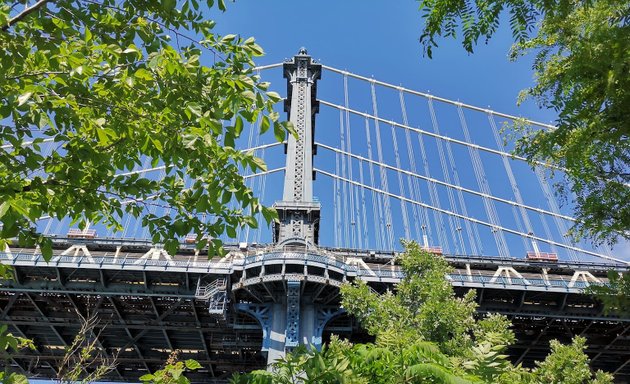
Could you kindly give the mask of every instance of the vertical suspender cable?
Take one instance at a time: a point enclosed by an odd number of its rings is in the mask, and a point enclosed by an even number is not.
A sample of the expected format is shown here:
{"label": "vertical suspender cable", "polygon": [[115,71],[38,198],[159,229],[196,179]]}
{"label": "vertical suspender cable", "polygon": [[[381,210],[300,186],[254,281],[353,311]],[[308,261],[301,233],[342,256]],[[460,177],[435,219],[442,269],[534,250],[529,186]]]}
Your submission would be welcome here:
{"label": "vertical suspender cable", "polygon": [[[355,200],[356,186],[351,183],[348,187],[349,191],[350,207],[350,215],[351,217],[350,228],[352,232],[352,248],[356,249],[357,247],[361,248],[360,223],[359,224],[360,218],[358,214],[358,201],[356,202],[357,206],[355,206]],[[346,150],[348,154],[352,153],[350,121],[349,104],[349,99],[348,76],[344,74],[343,81],[344,79],[344,100],[346,109],[345,112],[346,146]],[[348,178],[353,181],[353,171],[352,158],[349,154],[347,157],[348,171]]]}
{"label": "vertical suspender cable", "polygon": [[[546,215],[542,214],[539,215],[547,240],[548,239],[553,239],[549,226],[546,219]],[[552,252],[554,252],[557,256],[558,254],[558,250],[554,243],[550,245]]]}
{"label": "vertical suspender cable", "polygon": [[[266,188],[266,184],[267,174],[263,174],[262,176],[261,185],[260,204],[264,204]],[[263,226],[260,225],[261,215],[260,211],[258,214],[257,220],[259,224],[255,235],[256,241],[256,243],[260,244],[260,239]],[[265,153],[265,149],[263,147],[261,157],[264,158]]]}
{"label": "vertical suspender cable", "polygon": [[[519,232],[533,235],[533,231],[529,230],[526,231],[523,226],[523,224],[516,207],[512,206],[511,208],[513,216],[515,220],[516,225]],[[520,236],[523,244],[524,249],[528,251],[530,250],[530,247],[534,249],[535,252],[535,249],[533,243],[530,245],[527,241],[525,236]]]}
{"label": "vertical suspender cable", "polygon": [[[127,214],[127,218],[125,223],[123,227],[124,228],[121,234],[121,237],[132,237],[128,235],[131,227],[132,214]],[[144,161],[142,165],[141,164],[142,169],[146,169],[149,167],[151,160],[147,157]],[[143,176],[146,174],[142,171],[139,175]],[[136,225],[138,219],[134,219]],[[135,234],[135,230],[133,233]]]}
{"label": "vertical suspender cable", "polygon": [[[252,148],[253,139],[253,135],[255,124],[250,124],[250,129],[247,144],[247,148]],[[245,185],[247,186],[249,182],[249,187],[253,192],[256,180],[256,178],[250,178],[253,180],[245,180]],[[243,233],[243,228],[239,226],[238,230],[237,241],[239,242],[243,241],[242,237]],[[244,242],[248,242],[249,238],[249,226],[245,231],[245,237]],[[245,167],[242,167],[242,171],[246,176],[252,172],[248,169],[245,169]],[[261,119],[258,119],[258,124],[257,128],[260,130]],[[256,142],[256,146],[258,146],[259,142],[260,135],[258,135]],[[259,184],[263,182],[261,181]]]}
{"label": "vertical suspender cable", "polygon": [[[411,204],[416,239],[420,242],[422,238],[421,228],[426,226],[427,219],[425,220],[426,213],[424,207],[420,207],[422,217],[419,216],[418,212],[418,208],[416,204]],[[408,155],[408,159],[411,170],[413,173],[417,173],[415,160],[415,156],[411,139],[410,130],[405,129],[406,146]],[[421,201],[422,199],[417,177],[407,177],[409,191],[412,200],[417,201]],[[399,98],[403,122],[404,126],[409,126],[404,98],[404,94],[401,88],[399,91]]]}
{"label": "vertical suspender cable", "polygon": [[[465,246],[461,229],[461,223],[458,217],[449,216],[449,225],[454,239],[453,240],[455,247],[455,252],[458,254],[465,254]],[[436,140],[441,167],[445,181],[450,184],[452,184],[444,152],[443,144],[442,140]],[[428,103],[433,130],[436,134],[440,135],[439,125],[437,119],[432,99],[428,99]],[[457,206],[452,188],[446,188],[450,206],[452,212],[458,213]]]}
{"label": "vertical suspender cable", "polygon": [[[149,235],[148,232],[149,228],[147,226],[142,232],[141,238],[143,239],[147,239]],[[155,204],[150,206],[149,211],[150,214],[155,214],[155,213],[157,209],[157,204]],[[159,173],[158,179],[163,179],[165,175],[165,171],[161,170]],[[136,233],[141,227],[141,220],[137,222],[138,228],[136,229]]]}
{"label": "vertical suspender cable", "polygon": [[[373,222],[375,227],[375,232],[376,248],[380,250],[384,248],[385,238],[383,220],[383,216],[381,213],[381,206],[378,202],[381,196],[372,191]],[[370,125],[368,118],[366,116],[365,121],[365,127],[367,144],[368,156],[370,161],[369,165],[370,181],[372,187],[376,186],[373,163],[373,157],[371,140]]]}
{"label": "vertical suspender cable", "polygon": [[[334,207],[334,242],[336,247],[341,247],[341,221],[340,206],[341,202],[340,197],[340,183],[336,178],[334,181],[334,199],[333,203]],[[339,154],[335,152],[335,174],[339,175],[340,169],[340,165]]]}
{"label": "vertical suspender cable", "polygon": [[[482,255],[482,248],[477,230],[477,226],[471,224],[469,220],[463,220],[472,255]],[[461,187],[458,171],[450,142],[446,140],[445,144],[447,155],[453,175],[454,184]],[[467,206],[461,189],[457,189],[457,194],[459,203],[462,213],[465,217],[469,217]]]}
{"label": "vertical suspender cable", "polygon": [[53,222],[54,221],[52,217],[48,217],[50,218],[47,218],[47,222],[45,228],[43,232],[44,235],[48,235]]}
{"label": "vertical suspender cable", "polygon": [[363,243],[364,239],[367,240],[367,238],[363,236],[361,232],[362,226],[362,221],[359,202],[360,201],[359,196],[359,187],[353,184],[353,188],[355,196],[354,200],[355,202],[356,214],[355,212],[356,222],[357,244],[359,249],[363,249]]}
{"label": "vertical suspender cable", "polygon": [[[411,239],[411,236],[409,228],[409,221],[406,204],[408,203],[401,198],[400,205],[402,214],[403,224],[406,239]],[[393,147],[395,158],[396,165],[398,169],[402,169],[399,153],[399,150],[396,136],[395,129],[393,125],[391,125],[391,131],[393,143]],[[399,185],[400,193],[401,197],[405,197],[405,191],[401,172],[397,172],[396,171]]]}
{"label": "vertical suspender cable", "polygon": [[[550,187],[545,177],[544,172],[540,167],[535,167],[534,169],[538,179],[539,183],[548,203],[550,210],[556,214],[560,214],[560,210],[558,205],[554,197]],[[555,215],[553,218],[559,232],[566,244],[566,238],[568,230],[566,226],[565,222]],[[567,251],[569,257],[571,261],[577,261],[578,259],[577,253],[572,249],[568,248]]]}
{"label": "vertical suspender cable", "polygon": [[[483,255],[483,243],[481,240],[481,236],[479,236],[479,230],[477,225],[471,225],[467,219],[466,221],[467,229],[470,234],[472,232],[474,240],[469,243],[476,244],[479,248],[478,252],[475,250],[476,246],[473,246],[473,255]],[[468,130],[468,128],[461,105],[457,105],[457,112],[459,116],[460,125]],[[468,214],[468,210],[461,191],[458,190],[462,207],[462,211],[465,216],[469,216]],[[456,180],[459,185],[462,185],[459,182],[459,175]],[[449,143],[447,148],[450,148],[450,143]],[[470,227],[473,227],[471,232]],[[452,152],[451,155],[452,158]]]}
{"label": "vertical suspender cable", "polygon": [[[42,153],[44,157],[48,157],[52,154],[53,146],[53,142],[49,142],[48,144],[47,142],[45,149]],[[54,221],[52,217],[48,217],[46,225],[45,228],[43,232],[44,235],[48,235],[53,222]],[[42,169],[41,174],[45,173]]]}
{"label": "vertical suspender cable", "polygon": [[[501,154],[501,158],[513,191],[516,200],[521,206],[519,206],[520,215],[524,224],[527,233],[533,235],[533,228],[526,210],[523,206],[525,204],[508,158],[505,154]],[[501,141],[494,117],[491,111],[487,115],[498,150],[501,148]],[[513,212],[520,232],[525,232],[519,227],[521,226],[520,221],[516,212],[516,207],[513,206]],[[531,248],[523,238],[525,249],[528,250]]]}
{"label": "vertical suspender cable", "polygon": [[[438,238],[440,245],[446,253],[448,253],[449,243],[445,234],[445,228],[442,215],[435,210],[433,210],[434,222],[437,227]],[[418,141],[422,159],[425,176],[430,178],[431,174],[426,150],[422,134],[418,133]],[[432,207],[433,206],[441,209],[441,206],[435,183],[436,182],[430,181],[428,183],[429,195]],[[435,244],[429,244],[425,237],[423,244],[426,248]],[[434,240],[429,236],[430,243]]]}
{"label": "vertical suspender cable", "polygon": [[[499,229],[500,225],[500,221],[493,202],[484,196],[482,199],[490,222],[494,227],[491,229],[500,257],[509,257],[509,250],[503,232]],[[482,192],[488,195],[492,195],[488,181],[485,175],[485,173],[479,152],[477,148],[468,147],[469,154],[471,158],[476,179]],[[473,142],[470,135],[461,105],[458,108],[458,112],[462,128],[466,141],[470,143]]]}
{"label": "vertical suspender cable", "polygon": [[[365,198],[365,188],[360,188],[361,192],[361,206],[362,212],[363,234],[365,250],[370,248],[369,241],[368,227],[367,220],[367,216]],[[363,162],[361,159],[359,163],[360,183],[365,186],[364,177]]]}
{"label": "vertical suspender cable", "polygon": [[[347,182],[343,182],[342,186],[343,226],[344,230],[343,233],[343,237],[342,246],[346,248],[350,247],[349,241],[350,241],[349,223],[348,206],[348,192],[349,186]],[[345,149],[345,138],[344,119],[343,112],[341,109],[339,112],[339,119],[341,148]],[[342,155],[341,158],[341,167],[342,177],[347,178],[346,161],[346,157]]]}
{"label": "vertical suspender cable", "polygon": [[[375,132],[377,147],[378,162],[382,164],[384,163],[380,133],[380,127],[378,117],[378,110],[375,86],[374,82],[371,82],[371,88],[372,104],[375,126]],[[394,249],[394,240],[390,204],[390,197],[387,195],[383,196],[384,208],[388,243],[386,244],[390,249]],[[379,165],[381,184],[382,189],[387,192],[389,191],[387,174],[385,168]]]}
{"label": "vertical suspender cable", "polygon": [[63,224],[68,218],[64,216],[64,217],[59,220],[58,221],[55,226],[54,233],[57,234],[61,235],[65,235],[66,234],[62,234],[61,231],[62,230],[64,226]]}

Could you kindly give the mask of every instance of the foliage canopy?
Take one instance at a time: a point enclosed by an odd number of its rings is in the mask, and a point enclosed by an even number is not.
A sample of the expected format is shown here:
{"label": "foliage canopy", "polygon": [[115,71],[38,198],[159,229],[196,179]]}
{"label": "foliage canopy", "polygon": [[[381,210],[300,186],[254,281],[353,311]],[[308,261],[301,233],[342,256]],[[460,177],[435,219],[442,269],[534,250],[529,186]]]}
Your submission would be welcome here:
{"label": "foliage canopy", "polygon": [[[271,106],[281,98],[275,93],[266,91],[268,85],[252,73],[253,58],[264,53],[252,38],[244,39],[235,35],[220,36],[212,32],[214,23],[203,17],[203,11],[214,6],[225,11],[225,2],[209,0],[203,6],[196,0],[150,2],[138,0],[53,0],[1,2],[0,10],[0,142],[3,146],[0,152],[0,243],[12,238],[39,243],[45,256],[51,256],[50,242],[35,231],[35,224],[42,217],[69,218],[81,227],[100,222],[118,230],[122,229],[121,218],[125,213],[137,217],[144,213],[142,225],[149,229],[155,243],[162,243],[171,254],[178,248],[178,236],[196,232],[202,248],[206,243],[205,236],[210,235],[210,251],[219,251],[221,243],[216,237],[226,232],[233,237],[238,226],[258,226],[254,215],[261,212],[269,222],[275,212],[262,206],[239,174],[239,166],[254,171],[265,170],[264,162],[251,153],[236,150],[233,143],[248,122],[264,119],[263,129],[273,128],[279,140],[283,139],[287,125],[280,123]],[[159,180],[134,171],[139,167],[162,167],[165,176]],[[153,214],[150,208],[158,205],[171,207],[168,215]],[[44,141],[52,141],[55,149],[50,154],[44,151]],[[193,180],[192,185],[184,186],[185,173]],[[202,56],[206,61],[215,60],[211,66],[202,65]],[[230,210],[229,201],[237,201],[236,208]]]}
{"label": "foliage canopy", "polygon": [[615,242],[620,236],[630,240],[630,3],[623,0],[566,0],[554,1],[536,0],[520,1],[510,0],[465,2],[457,0],[420,0],[420,7],[425,23],[420,39],[426,54],[431,57],[439,36],[460,38],[464,48],[471,54],[479,40],[487,42],[497,30],[501,22],[508,22],[515,41],[510,56],[512,60],[529,53],[535,54],[533,65],[535,83],[533,87],[523,90],[518,100],[533,98],[541,107],[554,109],[558,113],[557,128],[553,130],[534,130],[519,126],[520,139],[515,151],[532,162],[541,161],[564,171],[568,183],[558,185],[558,192],[566,198],[574,200],[577,222],[571,230],[576,237],[589,236],[597,242]]}

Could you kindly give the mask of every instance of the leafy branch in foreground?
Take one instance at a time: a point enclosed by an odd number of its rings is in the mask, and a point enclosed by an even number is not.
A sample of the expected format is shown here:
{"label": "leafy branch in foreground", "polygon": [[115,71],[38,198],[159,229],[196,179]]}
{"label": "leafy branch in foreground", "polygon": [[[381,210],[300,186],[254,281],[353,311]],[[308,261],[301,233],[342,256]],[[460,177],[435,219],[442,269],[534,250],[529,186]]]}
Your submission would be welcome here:
{"label": "leafy branch in foreground", "polygon": [[177,361],[178,352],[173,352],[165,363],[164,368],[153,373],[144,375],[140,377],[140,381],[147,384],[190,384],[190,380],[183,374],[187,371],[194,371],[203,367],[195,360],[190,359],[183,362],[181,361]]}
{"label": "leafy branch in foreground", "polygon": [[76,315],[79,317],[81,326],[74,338],[72,343],[65,349],[63,358],[58,367],[57,382],[60,384],[87,384],[104,379],[107,374],[117,367],[116,356],[109,357],[99,343],[99,335],[100,331],[97,331],[99,320],[96,314],[92,314],[86,317],[77,312]]}
{"label": "leafy branch in foreground", "polygon": [[[49,216],[60,219],[68,217],[82,228],[90,224],[103,223],[110,228],[121,231],[123,215],[142,216],[142,225],[149,230],[155,243],[162,243],[171,254],[178,248],[178,237],[191,233],[197,234],[200,248],[209,243],[211,252],[219,252],[222,243],[216,238],[223,233],[234,234],[239,226],[257,227],[256,214],[261,213],[269,223],[274,217],[274,211],[262,206],[239,174],[239,167],[265,171],[265,163],[251,153],[235,149],[235,142],[246,124],[263,119],[262,129],[273,128],[278,140],[283,140],[288,124],[278,122],[279,115],[271,109],[280,99],[252,70],[254,57],[262,55],[263,51],[252,38],[245,39],[235,35],[220,36],[213,32],[214,22],[203,18],[203,7],[195,0],[149,2],[134,0],[60,0],[3,2],[0,6],[0,154],[0,250],[11,237],[26,243],[38,243],[45,257],[52,255],[50,242],[35,230],[38,219]],[[161,179],[135,170],[147,166],[162,167],[165,176]],[[170,206],[169,214],[156,214],[149,208],[156,205]],[[184,185],[185,174],[191,178],[192,185]],[[225,10],[224,1],[218,1],[218,9]],[[207,0],[206,7],[214,7],[214,1]],[[52,152],[46,152],[51,141],[53,146]]]}
{"label": "leafy branch in foreground", "polygon": [[625,315],[630,314],[630,274],[626,273],[622,273],[612,270],[608,272],[608,285],[592,285],[587,288],[587,293],[594,295],[603,303],[605,312],[613,312]]}
{"label": "leafy branch in foreground", "polygon": [[630,239],[630,107],[630,3],[623,0],[572,1],[512,0],[463,2],[458,0],[421,0],[420,5],[423,15],[424,25],[420,40],[426,53],[430,58],[437,45],[436,38],[441,36],[461,39],[463,47],[471,53],[480,40],[488,42],[502,23],[508,22],[515,41],[510,57],[514,60],[531,52],[535,55],[533,65],[535,85],[521,92],[519,101],[532,97],[541,108],[551,108],[558,113],[557,128],[549,130],[527,129],[516,132],[521,135],[515,152],[533,162],[538,161],[563,169],[567,183],[557,184],[559,194],[575,203],[576,224],[572,227],[572,233],[577,239],[587,235],[597,242],[614,243],[620,238]]}
{"label": "leafy branch in foreground", "polygon": [[[16,336],[8,332],[8,325],[2,324],[0,327],[0,358],[3,360],[8,360],[13,352],[16,352],[24,348],[36,349],[32,341],[32,340]],[[6,367],[4,371],[0,371],[0,383],[5,384],[27,384],[28,380],[25,376],[8,370],[9,364],[4,364]]]}

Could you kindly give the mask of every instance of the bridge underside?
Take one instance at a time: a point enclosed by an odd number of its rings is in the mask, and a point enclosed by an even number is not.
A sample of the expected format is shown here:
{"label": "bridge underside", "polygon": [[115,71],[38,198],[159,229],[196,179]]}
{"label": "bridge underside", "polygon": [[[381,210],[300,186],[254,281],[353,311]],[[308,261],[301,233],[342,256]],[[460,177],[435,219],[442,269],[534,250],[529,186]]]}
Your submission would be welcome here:
{"label": "bridge underside", "polygon": [[[566,293],[520,291],[508,289],[492,289],[482,288],[477,290],[477,300],[479,304],[479,313],[500,313],[508,316],[514,326],[512,328],[516,335],[516,343],[509,348],[508,353],[515,364],[521,363],[526,367],[533,367],[536,361],[542,361],[549,352],[549,341],[556,339],[563,343],[570,343],[573,336],[584,336],[587,340],[587,354],[591,360],[591,367],[613,373],[617,382],[630,382],[630,321],[604,315],[602,306],[587,295]],[[463,294],[469,288],[457,287],[456,292]]]}
{"label": "bridge underside", "polygon": [[[114,381],[132,381],[149,371],[158,370],[173,350],[177,350],[181,359],[196,358],[204,367],[190,377],[197,382],[224,382],[233,372],[264,368],[267,356],[260,350],[263,340],[261,328],[256,320],[246,315],[235,313],[231,304],[225,316],[210,315],[206,303],[195,299],[196,281],[203,275],[189,272],[100,270],[80,268],[32,267],[17,266],[15,280],[2,282],[0,296],[0,323],[10,324],[10,331],[17,335],[34,339],[38,351],[22,351],[3,363],[32,377],[50,378],[54,376],[65,346],[70,345],[81,324],[77,312],[84,316],[95,313],[100,321],[96,330],[99,348],[108,356],[117,356],[118,366],[107,379]],[[537,292],[522,290],[480,288],[476,290],[481,312],[501,312],[511,317],[518,341],[510,350],[513,361],[532,367],[534,360],[541,360],[548,352],[549,339],[558,339],[567,343],[575,334],[587,337],[589,348],[587,352],[593,361],[593,368],[615,372],[618,382],[630,381],[630,347],[628,331],[630,323],[603,316],[599,306],[586,296],[572,293]],[[359,341],[369,340],[346,315],[329,322],[324,339],[332,332]],[[231,302],[247,300],[255,302],[255,296],[265,296],[264,288],[258,288],[231,293]],[[327,287],[317,299],[326,304],[338,304],[334,289]],[[274,282],[267,289],[275,290],[282,289],[282,283]],[[384,290],[385,284],[373,283],[375,289]],[[470,288],[455,287],[461,294]]]}
{"label": "bridge underside", "polygon": [[256,321],[246,316],[233,314],[226,318],[209,314],[207,304],[194,299],[197,276],[179,273],[151,273],[119,271],[70,270],[63,268],[16,268],[21,280],[3,284],[3,291],[0,296],[1,322],[10,324],[10,333],[35,340],[38,351],[23,351],[14,355],[8,363],[15,369],[26,373],[31,377],[56,378],[58,365],[65,347],[71,344],[81,325],[78,313],[85,317],[94,314],[99,318],[99,324],[95,331],[98,336],[97,346],[109,357],[116,356],[117,369],[110,373],[109,379],[119,381],[137,381],[138,377],[160,368],[172,352],[177,350],[181,359],[196,359],[205,367],[191,375],[195,381],[222,382],[234,372],[263,368],[267,362],[260,350],[262,333]]}

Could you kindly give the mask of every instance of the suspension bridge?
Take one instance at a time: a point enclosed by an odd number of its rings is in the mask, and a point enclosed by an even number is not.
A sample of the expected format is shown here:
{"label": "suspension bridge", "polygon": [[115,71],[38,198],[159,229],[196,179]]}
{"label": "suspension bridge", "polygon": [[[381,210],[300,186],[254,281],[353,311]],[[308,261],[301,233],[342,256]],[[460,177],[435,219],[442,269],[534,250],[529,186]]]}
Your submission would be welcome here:
{"label": "suspension bridge", "polygon": [[[50,263],[43,260],[39,249],[10,247],[0,254],[0,262],[14,267],[14,279],[0,285],[0,320],[13,334],[33,339],[38,349],[16,353],[6,363],[11,369],[35,377],[56,377],[57,364],[81,325],[77,315],[97,314],[100,322],[94,333],[102,355],[116,358],[119,363],[108,379],[128,382],[160,367],[172,351],[179,350],[181,358],[194,358],[204,366],[191,379],[202,382],[223,382],[235,371],[259,369],[300,344],[322,345],[333,332],[357,341],[368,338],[339,305],[339,287],[346,282],[361,278],[379,293],[391,288],[403,277],[394,259],[402,249],[400,239],[415,240],[427,251],[446,258],[455,268],[448,278],[459,293],[476,289],[480,313],[503,313],[511,318],[518,341],[509,351],[513,361],[529,366],[547,355],[549,339],[570,340],[575,334],[587,337],[593,367],[614,373],[619,381],[630,381],[630,320],[604,313],[601,305],[582,292],[589,284],[606,284],[608,270],[627,271],[629,262],[616,256],[610,249],[572,240],[566,234],[575,220],[553,194],[552,185],[563,172],[541,163],[530,163],[511,153],[513,143],[503,141],[501,128],[518,120],[535,129],[554,130],[553,126],[393,85],[315,62],[305,50],[283,63],[256,68],[264,78],[282,75],[288,84],[284,108],[298,135],[281,144],[255,124],[242,134],[236,145],[266,160],[268,171],[242,175],[264,204],[275,206],[280,218],[271,228],[241,229],[233,238],[224,237],[226,257],[209,259],[196,248],[196,236],[181,237],[179,253],[170,256],[159,244],[153,244],[140,218],[126,218],[123,232],[113,232],[96,223],[83,231],[72,227],[68,219],[41,218],[39,230],[53,239],[54,255]],[[165,177],[167,168],[146,162],[130,173],[154,180]],[[168,206],[147,205],[147,213],[168,214]],[[42,144],[42,153],[49,156],[55,148]]]}

